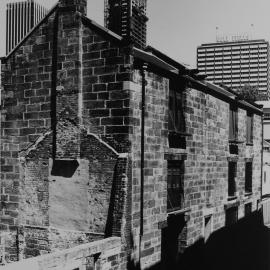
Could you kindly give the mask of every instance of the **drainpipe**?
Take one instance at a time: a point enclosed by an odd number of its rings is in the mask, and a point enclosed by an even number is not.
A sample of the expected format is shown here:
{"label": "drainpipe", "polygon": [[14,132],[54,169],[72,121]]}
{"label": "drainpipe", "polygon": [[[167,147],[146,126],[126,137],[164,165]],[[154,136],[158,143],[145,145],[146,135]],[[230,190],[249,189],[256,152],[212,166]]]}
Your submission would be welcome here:
{"label": "drainpipe", "polygon": [[51,126],[53,135],[52,156],[53,160],[55,160],[56,156],[56,128],[57,122],[56,109],[56,100],[57,74],[57,70],[58,60],[57,62],[58,56],[58,33],[59,15],[59,11],[57,10],[55,15],[54,22],[53,31],[54,29],[53,38],[53,42],[52,63],[52,73],[51,94]]}
{"label": "drainpipe", "polygon": [[264,133],[263,118],[264,117],[263,114],[261,118],[262,134],[262,138],[261,147],[262,145],[261,154],[261,201],[262,203],[263,193],[263,176],[264,172],[263,169],[264,165],[263,156],[264,150],[263,152],[264,140]]}
{"label": "drainpipe", "polygon": [[147,82],[145,78],[145,72],[147,68],[147,64],[145,62],[141,67],[141,71],[140,69],[142,80],[142,90],[141,111],[141,172],[140,179],[141,177],[140,187],[141,185],[140,194],[140,229],[139,250],[139,261],[141,258],[141,252],[142,246],[141,248],[143,234],[144,228],[143,220],[144,218],[144,212],[143,214],[144,208],[144,154],[145,150],[144,146],[145,140],[145,98],[146,86]]}

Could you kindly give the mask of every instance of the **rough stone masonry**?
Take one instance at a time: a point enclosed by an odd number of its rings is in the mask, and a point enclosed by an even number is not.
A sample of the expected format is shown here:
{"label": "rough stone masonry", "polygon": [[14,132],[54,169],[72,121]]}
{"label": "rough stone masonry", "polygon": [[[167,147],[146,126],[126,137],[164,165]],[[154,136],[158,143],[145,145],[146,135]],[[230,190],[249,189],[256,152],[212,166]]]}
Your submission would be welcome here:
{"label": "rough stone masonry", "polygon": [[[113,236],[121,236],[121,251],[111,259],[114,263],[111,269],[127,269],[127,263],[141,263],[142,269],[171,260],[166,253],[166,239],[176,239],[172,254],[173,260],[178,260],[188,247],[205,237],[206,218],[211,217],[211,233],[225,226],[227,209],[238,207],[238,218],[244,217],[245,204],[251,204],[251,210],[255,212],[261,194],[262,112],[254,105],[237,100],[237,95],[227,90],[207,83],[179,64],[161,53],[138,50],[125,40],[86,17],[86,0],[60,0],[58,4],[9,55],[2,60],[2,83],[3,87],[1,109],[1,212],[0,227],[5,244],[4,260],[8,262],[40,255]],[[168,211],[168,164],[181,164],[185,167],[181,173],[183,184],[183,202],[180,208],[174,211]],[[170,146],[169,117],[171,91],[180,93],[186,132],[174,136],[185,145]],[[230,104],[237,107],[238,138],[237,145],[238,153],[230,153],[229,130]],[[229,161],[237,162],[235,199],[228,201],[228,171]],[[252,161],[252,193],[245,193],[245,165],[247,161]],[[246,126],[247,116],[251,112],[253,119],[253,144],[247,144]],[[174,231],[175,235],[168,235],[169,231]]]}

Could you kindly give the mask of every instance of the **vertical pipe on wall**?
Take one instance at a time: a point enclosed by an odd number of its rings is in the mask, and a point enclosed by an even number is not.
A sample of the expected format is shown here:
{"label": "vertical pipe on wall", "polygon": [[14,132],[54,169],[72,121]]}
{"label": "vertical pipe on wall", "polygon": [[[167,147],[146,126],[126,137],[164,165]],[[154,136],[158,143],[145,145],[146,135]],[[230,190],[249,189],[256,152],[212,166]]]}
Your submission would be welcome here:
{"label": "vertical pipe on wall", "polygon": [[56,157],[56,127],[57,123],[56,108],[57,104],[56,103],[56,95],[57,79],[58,51],[58,34],[59,14],[57,10],[54,19],[53,36],[53,40],[52,61],[52,74],[51,87],[52,91],[51,96],[51,127],[53,135],[52,151],[52,155],[54,161]]}
{"label": "vertical pipe on wall", "polygon": [[[264,138],[264,133],[263,120],[264,116],[262,114],[261,119],[262,134],[262,138],[261,147],[262,147],[261,152],[261,199],[262,201],[263,191],[263,169],[264,165],[263,160],[263,154]],[[255,122],[254,120],[253,122]],[[262,109],[263,111],[263,108]]]}
{"label": "vertical pipe on wall", "polygon": [[145,142],[145,103],[146,81],[146,75],[145,73],[147,68],[147,64],[145,63],[144,63],[141,68],[140,73],[141,71],[142,85],[142,90],[141,111],[141,169],[141,173],[140,178],[141,180],[140,185],[141,189],[140,190],[140,237],[139,242],[140,240],[139,247],[139,258],[141,258],[141,249],[142,239],[144,231],[144,223],[143,225],[144,219],[144,155],[145,150],[144,146]]}

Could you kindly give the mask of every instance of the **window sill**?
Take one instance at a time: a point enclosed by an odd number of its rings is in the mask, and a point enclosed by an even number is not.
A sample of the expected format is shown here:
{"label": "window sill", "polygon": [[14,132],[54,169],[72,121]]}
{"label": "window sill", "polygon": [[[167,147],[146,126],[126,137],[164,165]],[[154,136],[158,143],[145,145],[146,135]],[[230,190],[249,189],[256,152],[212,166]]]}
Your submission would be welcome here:
{"label": "window sill", "polygon": [[171,135],[183,137],[191,137],[192,135],[193,134],[183,132],[169,131],[169,135]]}
{"label": "window sill", "polygon": [[165,152],[164,155],[164,159],[167,160],[186,160],[187,158],[187,154],[185,148],[184,151],[182,149],[172,148],[176,150],[169,149],[169,151]]}
{"label": "window sill", "polygon": [[245,192],[244,196],[247,197],[249,197],[253,195],[253,192]]}
{"label": "window sill", "polygon": [[[225,210],[233,207],[238,207],[240,204],[238,197],[234,196],[235,199],[229,201],[229,197],[228,200],[228,202],[224,204],[224,208]],[[230,198],[232,198],[231,196]]]}
{"label": "window sill", "polygon": [[232,144],[242,144],[245,142],[243,141],[235,140],[233,139],[229,139],[229,143]]}
{"label": "window sill", "polygon": [[227,200],[230,201],[236,200],[237,198],[237,196],[228,196]]}
{"label": "window sill", "polygon": [[168,211],[167,214],[169,216],[175,215],[179,215],[184,214],[191,211],[191,209],[189,208],[184,208],[180,209],[176,210],[178,209],[173,210],[175,209],[166,210]]}
{"label": "window sill", "polygon": [[253,143],[246,143],[247,146],[253,146]]}
{"label": "window sill", "polygon": [[238,154],[229,154],[231,155],[227,157],[227,160],[230,162],[238,162],[238,158],[239,158]]}

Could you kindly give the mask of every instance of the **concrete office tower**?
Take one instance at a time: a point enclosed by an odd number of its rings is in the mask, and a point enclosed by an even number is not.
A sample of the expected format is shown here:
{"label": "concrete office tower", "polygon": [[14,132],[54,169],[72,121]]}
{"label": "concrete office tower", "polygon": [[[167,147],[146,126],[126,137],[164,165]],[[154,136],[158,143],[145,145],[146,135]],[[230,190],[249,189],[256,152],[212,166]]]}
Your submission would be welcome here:
{"label": "concrete office tower", "polygon": [[46,15],[47,11],[44,7],[40,5],[33,0],[28,0],[26,1],[16,2],[7,4],[6,19],[6,54],[9,54],[16,46],[42,18]]}
{"label": "concrete office tower", "polygon": [[147,30],[146,27],[146,23],[148,19],[146,15],[147,0],[105,0],[105,26],[114,32],[127,39],[128,40],[133,42],[136,47],[141,48],[146,48],[146,34]]}
{"label": "concrete office tower", "polygon": [[259,40],[238,40],[203,44],[197,48],[197,66],[200,72],[206,75],[208,80],[217,84],[221,83],[236,90],[237,89],[247,84],[258,87],[260,99],[269,99],[269,42],[262,39]]}

